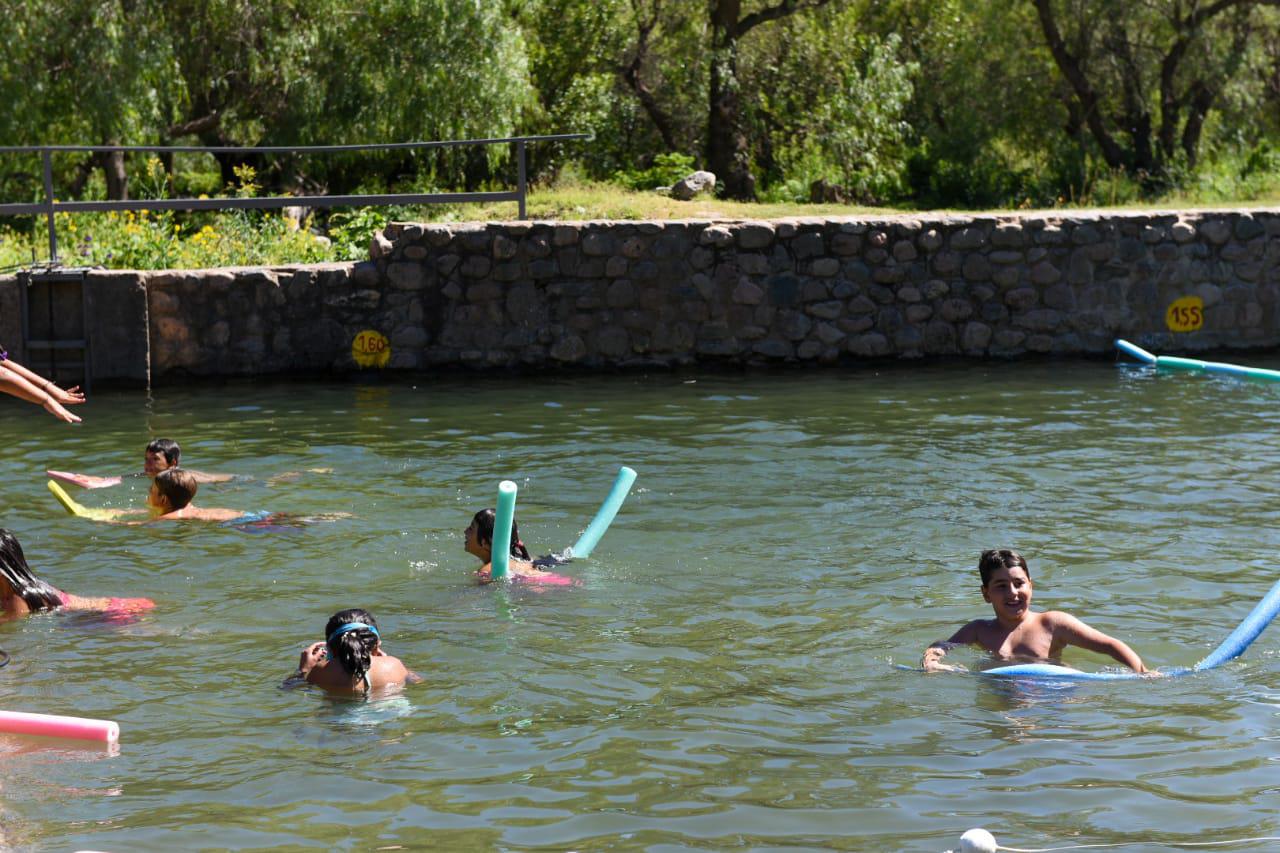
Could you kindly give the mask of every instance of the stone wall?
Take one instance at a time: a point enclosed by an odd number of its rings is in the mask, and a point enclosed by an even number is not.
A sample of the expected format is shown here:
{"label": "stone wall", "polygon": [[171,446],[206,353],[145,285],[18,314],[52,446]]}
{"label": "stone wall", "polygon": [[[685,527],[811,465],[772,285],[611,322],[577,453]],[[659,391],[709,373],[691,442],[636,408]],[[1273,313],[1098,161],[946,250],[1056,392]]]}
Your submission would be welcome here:
{"label": "stone wall", "polygon": [[[1015,357],[1029,352],[1074,355],[1109,352],[1116,336],[1165,352],[1280,345],[1280,210],[1239,210],[858,218],[725,222],[528,222],[461,225],[394,224],[376,238],[368,262],[302,267],[147,273],[91,272],[87,282],[99,305],[112,302],[115,293],[145,291],[146,352],[133,357],[151,377],[355,369],[352,343],[362,331],[377,331],[390,340],[389,368],[615,368],[704,364],[835,364],[862,360],[931,357]],[[13,279],[0,279],[0,313],[12,304]],[[136,378],[138,369],[116,364],[114,378]],[[1173,304],[1196,305],[1196,313],[1173,317]]]}

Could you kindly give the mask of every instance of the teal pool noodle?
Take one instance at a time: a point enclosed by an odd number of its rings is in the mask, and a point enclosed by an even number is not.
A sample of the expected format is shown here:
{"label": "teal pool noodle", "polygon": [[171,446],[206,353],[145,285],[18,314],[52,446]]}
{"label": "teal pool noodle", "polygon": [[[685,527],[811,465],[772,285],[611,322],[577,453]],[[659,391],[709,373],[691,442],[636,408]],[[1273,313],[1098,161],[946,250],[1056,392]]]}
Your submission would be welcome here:
{"label": "teal pool noodle", "polygon": [[505,480],[500,482],[495,514],[493,538],[491,552],[491,579],[495,581],[507,577],[510,557],[511,536],[517,492],[517,485],[513,481]]}
{"label": "teal pool noodle", "polygon": [[1115,347],[1124,353],[1133,357],[1146,364],[1155,365],[1157,362],[1157,357],[1151,353],[1129,342],[1122,339],[1117,339],[1114,343]]}
{"label": "teal pool noodle", "polygon": [[1280,371],[1188,358],[1169,356],[1156,356],[1131,343],[1118,338],[1114,344],[1120,351],[1135,358],[1144,363],[1159,368],[1220,373],[1245,378],[1262,379],[1272,381],[1280,381]]}
{"label": "teal pool noodle", "polygon": [[1280,371],[1216,362],[1185,358],[1166,356],[1158,356],[1155,364],[1159,368],[1190,370],[1219,373],[1245,378],[1262,379],[1272,381],[1280,381]]}
{"label": "teal pool noodle", "polygon": [[572,558],[587,558],[604,534],[624,502],[637,476],[635,470],[623,465],[620,469],[610,492],[592,520],[577,542],[566,551],[565,556]]}

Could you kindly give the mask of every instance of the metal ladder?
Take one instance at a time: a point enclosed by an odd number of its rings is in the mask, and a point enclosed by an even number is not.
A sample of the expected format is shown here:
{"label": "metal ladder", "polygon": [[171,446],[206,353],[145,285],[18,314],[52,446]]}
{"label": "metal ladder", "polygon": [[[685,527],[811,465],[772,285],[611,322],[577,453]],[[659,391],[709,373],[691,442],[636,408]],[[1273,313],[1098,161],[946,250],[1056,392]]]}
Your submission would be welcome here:
{"label": "metal ladder", "polygon": [[64,385],[79,384],[86,393],[90,390],[92,372],[87,322],[88,304],[86,281],[87,270],[82,268],[54,268],[41,270],[28,270],[19,274],[22,336],[28,367]]}

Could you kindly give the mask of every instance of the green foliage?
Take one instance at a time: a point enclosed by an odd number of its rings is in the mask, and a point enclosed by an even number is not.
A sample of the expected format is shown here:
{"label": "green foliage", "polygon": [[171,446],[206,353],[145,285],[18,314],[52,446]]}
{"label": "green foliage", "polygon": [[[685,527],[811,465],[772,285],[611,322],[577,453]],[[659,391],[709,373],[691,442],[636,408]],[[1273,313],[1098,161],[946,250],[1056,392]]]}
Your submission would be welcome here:
{"label": "green foliage", "polygon": [[[592,141],[529,146],[529,177],[537,184],[568,174],[648,191],[707,165],[712,61],[735,63],[731,83],[741,103],[741,128],[762,199],[790,204],[805,202],[816,180],[858,201],[918,207],[1018,207],[1203,198],[1221,201],[1274,197],[1280,132],[1280,7],[1258,0],[1205,5],[1176,0],[1043,0],[1099,99],[1097,115],[1127,157],[1117,173],[1049,44],[1034,2],[998,0],[836,0],[779,4],[773,0],[388,0],[376,5],[344,0],[11,0],[5,5],[6,49],[0,68],[0,145],[55,143],[286,145],[472,138],[584,130]],[[132,155],[121,165],[133,198],[221,195],[227,185],[272,195],[509,188],[516,178],[510,146],[370,153]],[[161,240],[154,218],[134,232],[88,219],[76,227],[144,264],[178,257],[207,224],[219,235],[258,233],[273,218],[259,213],[172,215],[180,235]],[[103,157],[84,152],[53,158],[55,192],[62,198],[104,198],[122,187]],[[0,203],[42,199],[41,163],[34,155],[0,154]],[[329,218],[333,257],[362,257],[377,215],[351,210]],[[716,9],[761,22],[738,35],[735,53],[711,43]],[[1143,123],[1158,130],[1165,108],[1178,111],[1174,144],[1157,139],[1143,156]],[[1179,36],[1187,52],[1172,66],[1172,99],[1162,99],[1160,70]],[[477,207],[451,206],[403,212],[414,218],[467,218]],[[1211,96],[1202,125],[1186,122],[1190,103]],[[1204,27],[1187,29],[1185,17],[1193,9],[1215,10]],[[0,245],[29,247],[25,220]],[[612,210],[641,209],[628,201],[607,203]]]}
{"label": "green foliage", "polygon": [[384,228],[390,219],[384,209],[372,208],[353,208],[333,213],[330,217],[328,224],[328,235],[332,243],[333,256],[340,260],[359,260],[367,258],[370,244],[374,234]]}
{"label": "green foliage", "polygon": [[680,153],[671,152],[657,155],[649,168],[635,171],[618,171],[613,178],[613,182],[629,189],[639,191],[652,190],[658,187],[669,186],[696,170],[695,160],[692,156]]}

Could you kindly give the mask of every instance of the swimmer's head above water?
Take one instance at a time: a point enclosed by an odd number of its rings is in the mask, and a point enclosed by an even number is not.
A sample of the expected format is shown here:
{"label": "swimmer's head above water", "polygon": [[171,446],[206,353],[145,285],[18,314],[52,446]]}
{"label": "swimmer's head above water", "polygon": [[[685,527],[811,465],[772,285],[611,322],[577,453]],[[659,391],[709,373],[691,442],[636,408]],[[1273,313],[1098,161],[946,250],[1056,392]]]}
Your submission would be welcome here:
{"label": "swimmer's head above water", "polygon": [[989,549],[982,552],[979,561],[978,568],[983,588],[988,586],[994,573],[999,570],[1020,568],[1029,580],[1030,576],[1029,568],[1025,559],[1018,552],[1011,549]]}
{"label": "swimmer's head above water", "polygon": [[177,467],[180,463],[180,448],[177,442],[166,438],[156,438],[146,446],[144,453],[144,474],[153,477],[165,470]]}
{"label": "swimmer's head above water", "polygon": [[[466,551],[487,563],[491,560],[496,510],[488,508],[476,513],[471,523],[464,532]],[[520,539],[517,525],[513,518],[511,533],[510,555],[527,561],[532,559],[530,553]]]}
{"label": "swimmer's head above water", "polygon": [[52,609],[63,605],[63,598],[56,589],[33,575],[27,563],[21,545],[13,534],[7,530],[0,528],[0,603],[15,595],[22,599],[30,611]]}
{"label": "swimmer's head above water", "polygon": [[329,659],[336,661],[356,681],[364,680],[371,666],[372,657],[380,648],[380,636],[375,618],[368,611],[361,608],[351,608],[339,612],[330,617],[325,627],[326,647]]}
{"label": "swimmer's head above water", "polygon": [[170,513],[187,507],[193,500],[198,488],[196,478],[189,472],[180,468],[172,468],[161,471],[156,475],[148,496],[148,504],[163,513]]}

